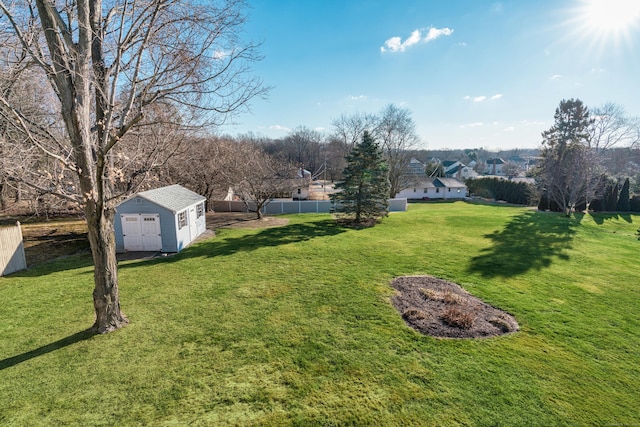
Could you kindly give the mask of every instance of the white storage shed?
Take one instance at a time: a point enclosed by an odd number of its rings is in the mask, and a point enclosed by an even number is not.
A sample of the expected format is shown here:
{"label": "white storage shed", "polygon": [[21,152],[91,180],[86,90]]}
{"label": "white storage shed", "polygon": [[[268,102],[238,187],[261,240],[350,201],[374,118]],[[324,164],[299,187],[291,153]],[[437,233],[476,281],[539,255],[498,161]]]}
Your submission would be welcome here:
{"label": "white storage shed", "polygon": [[190,190],[179,185],[172,185],[156,189],[140,192],[119,204],[116,208],[115,226],[116,248],[117,253],[140,251],[158,251],[170,253],[178,252],[187,246],[206,230],[205,204],[206,198]]}

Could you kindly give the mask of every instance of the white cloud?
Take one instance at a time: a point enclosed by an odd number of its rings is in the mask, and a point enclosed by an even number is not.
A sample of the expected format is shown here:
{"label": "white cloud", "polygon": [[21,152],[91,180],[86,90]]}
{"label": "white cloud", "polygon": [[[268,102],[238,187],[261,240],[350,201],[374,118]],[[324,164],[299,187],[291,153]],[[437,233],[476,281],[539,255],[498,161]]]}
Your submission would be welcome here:
{"label": "white cloud", "polygon": [[484,95],[473,97],[473,98],[467,95],[462,99],[466,100],[471,100],[474,102],[479,103],[483,102],[487,100],[494,101],[502,98],[503,94],[499,93],[489,97],[488,97]]}
{"label": "white cloud", "polygon": [[458,45],[464,47],[468,46],[467,45],[467,43],[465,42],[459,42]]}
{"label": "white cloud", "polygon": [[458,126],[463,129],[466,128],[470,128],[483,126],[485,124],[482,122],[476,122],[464,125],[462,125]]}
{"label": "white cloud", "polygon": [[213,54],[213,59],[216,60],[220,60],[224,59],[229,56],[230,56],[230,52],[228,52],[220,50],[215,50]]}
{"label": "white cloud", "polygon": [[351,100],[363,100],[367,99],[367,96],[363,95],[359,95],[355,96],[354,95],[350,95],[349,98]]}
{"label": "white cloud", "polygon": [[380,47],[381,53],[389,52],[393,53],[400,52],[404,52],[409,47],[422,42],[426,43],[434,40],[442,36],[448,36],[452,34],[453,30],[449,28],[443,28],[439,29],[431,26],[423,37],[423,31],[418,29],[414,30],[408,38],[404,42],[400,36],[391,37],[384,42],[384,45]]}
{"label": "white cloud", "polygon": [[427,35],[424,39],[425,43],[436,39],[442,36],[448,36],[452,34],[454,30],[447,28],[438,29],[436,28],[432,27],[428,29]]}
{"label": "white cloud", "polygon": [[515,127],[511,126],[508,127],[503,130],[503,131],[507,132],[511,132],[515,130]]}
{"label": "white cloud", "polygon": [[555,74],[550,77],[550,80],[557,80],[563,78],[563,76],[559,74]]}
{"label": "white cloud", "polygon": [[543,125],[546,123],[542,121],[534,121],[526,120],[526,119],[519,122],[526,126],[538,126]]}
{"label": "white cloud", "polygon": [[291,130],[291,129],[284,126],[278,125],[272,125],[268,127],[270,128],[268,129],[273,130],[290,132]]}

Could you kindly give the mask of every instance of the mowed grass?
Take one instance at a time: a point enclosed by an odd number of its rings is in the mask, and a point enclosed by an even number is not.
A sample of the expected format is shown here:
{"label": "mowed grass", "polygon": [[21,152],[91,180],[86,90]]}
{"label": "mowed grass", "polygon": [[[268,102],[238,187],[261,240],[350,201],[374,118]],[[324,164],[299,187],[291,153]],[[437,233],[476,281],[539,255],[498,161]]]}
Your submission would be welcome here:
{"label": "mowed grass", "polygon": [[[0,280],[0,425],[376,425],[476,425],[480,426],[633,425],[640,423],[640,321],[639,216],[583,215],[571,219],[521,208],[454,203],[410,205],[409,212],[392,214],[375,228],[360,230],[342,229],[326,215],[291,215],[288,226],[257,230],[224,229],[214,238],[191,246],[176,256],[150,261],[120,264],[121,303],[132,324],[106,336],[90,336],[81,332],[92,324],[92,269],[89,257],[73,257],[46,264]],[[433,275],[459,283],[476,296],[516,316],[522,330],[516,334],[483,340],[444,340],[423,336],[407,327],[389,302],[392,290],[388,283],[397,275]]]}

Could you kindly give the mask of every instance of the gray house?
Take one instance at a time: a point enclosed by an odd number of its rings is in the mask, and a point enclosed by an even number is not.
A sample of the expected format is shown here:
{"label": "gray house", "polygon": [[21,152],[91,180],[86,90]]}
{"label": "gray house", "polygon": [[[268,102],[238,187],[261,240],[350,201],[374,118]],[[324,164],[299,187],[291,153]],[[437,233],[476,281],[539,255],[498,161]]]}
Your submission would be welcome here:
{"label": "gray house", "polygon": [[116,241],[116,251],[120,253],[124,252],[145,251],[179,252],[206,230],[205,205],[206,198],[179,185],[172,185],[166,187],[140,192],[119,204],[116,208],[116,216],[114,225]]}

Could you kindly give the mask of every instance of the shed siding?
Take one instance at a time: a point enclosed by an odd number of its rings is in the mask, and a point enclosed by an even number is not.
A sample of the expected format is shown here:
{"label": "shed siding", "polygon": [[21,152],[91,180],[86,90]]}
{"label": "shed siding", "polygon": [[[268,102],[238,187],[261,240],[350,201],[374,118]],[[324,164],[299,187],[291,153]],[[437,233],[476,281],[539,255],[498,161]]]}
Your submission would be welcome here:
{"label": "shed siding", "polygon": [[116,238],[116,251],[121,253],[125,251],[120,218],[120,214],[159,214],[162,239],[162,252],[178,252],[178,245],[175,232],[176,220],[174,213],[163,207],[137,196],[136,196],[120,204],[117,208],[117,215],[115,219],[114,229]]}

